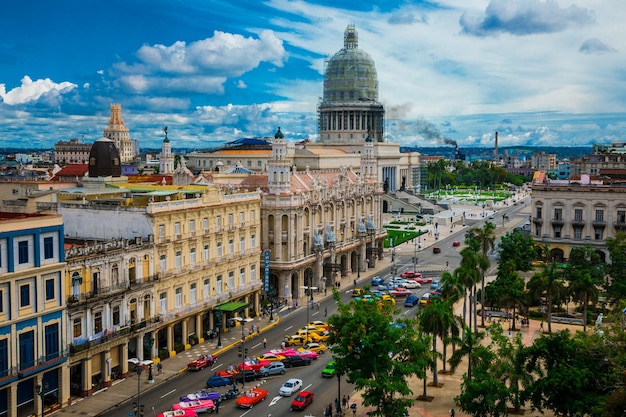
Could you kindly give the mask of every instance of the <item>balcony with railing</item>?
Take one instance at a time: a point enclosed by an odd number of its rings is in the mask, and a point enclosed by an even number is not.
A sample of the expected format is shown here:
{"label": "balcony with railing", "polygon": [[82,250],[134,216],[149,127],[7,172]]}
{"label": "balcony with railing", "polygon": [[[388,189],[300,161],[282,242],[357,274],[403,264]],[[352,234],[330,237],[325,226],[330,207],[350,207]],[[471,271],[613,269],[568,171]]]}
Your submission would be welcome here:
{"label": "balcony with railing", "polygon": [[67,360],[67,350],[63,350],[38,357],[28,361],[22,361],[19,365],[17,375],[20,379],[27,377],[35,373],[43,372],[48,369],[63,363]]}

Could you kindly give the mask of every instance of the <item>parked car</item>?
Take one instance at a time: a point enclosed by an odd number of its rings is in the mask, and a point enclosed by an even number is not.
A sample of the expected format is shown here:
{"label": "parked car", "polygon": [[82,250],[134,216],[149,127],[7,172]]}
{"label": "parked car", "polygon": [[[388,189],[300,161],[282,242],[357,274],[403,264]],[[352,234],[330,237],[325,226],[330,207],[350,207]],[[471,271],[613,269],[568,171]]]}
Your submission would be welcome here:
{"label": "parked car", "polygon": [[353,297],[357,297],[362,296],[364,292],[363,289],[359,288],[354,288],[352,291],[351,296]]}
{"label": "parked car", "polygon": [[226,386],[232,384],[231,378],[227,378],[219,375],[212,375],[207,381],[206,383],[207,387],[211,388],[215,387]]}
{"label": "parked car", "polygon": [[302,388],[302,379],[290,378],[291,379],[287,380],[279,390],[279,394],[283,396],[290,396],[292,395]]}
{"label": "parked car", "polygon": [[422,285],[424,284],[428,284],[432,282],[432,278],[428,277],[417,277],[413,279],[415,280],[415,281]]}
{"label": "parked car", "polygon": [[409,295],[413,294],[412,291],[409,290],[405,288],[399,287],[391,291],[389,293],[395,297],[406,297]]}
{"label": "parked car", "polygon": [[264,400],[268,394],[268,390],[258,388],[254,388],[246,392],[241,396],[237,399],[236,404],[238,407],[251,409],[255,405],[259,403]]}
{"label": "parked car", "polygon": [[414,295],[409,295],[406,299],[403,306],[412,307],[419,303],[419,297],[413,294]]}
{"label": "parked car", "polygon": [[265,366],[260,369],[260,372],[262,376],[266,377],[270,375],[283,375],[285,372],[285,365],[281,362],[274,362]]}
{"label": "parked car", "polygon": [[198,417],[196,412],[192,410],[170,410],[166,411],[162,412],[164,413],[157,414],[157,417]]}
{"label": "parked car", "polygon": [[245,380],[245,382],[247,382],[252,381],[261,377],[262,376],[260,372],[261,371],[256,371],[251,369],[247,369],[240,372],[234,376],[233,381],[237,382],[241,382]]}
{"label": "parked car", "polygon": [[246,361],[242,364],[239,364],[238,367],[240,369],[251,369],[255,371],[259,371],[262,367],[266,366],[272,362],[268,361],[260,361],[256,359],[252,359],[254,360]]}
{"label": "parked car", "polygon": [[385,278],[377,276],[373,278],[371,284],[373,286],[377,286],[383,284],[385,280],[383,279]]}
{"label": "parked car", "polygon": [[326,350],[327,349],[325,345],[319,343],[313,342],[312,342],[305,344],[303,347],[298,349],[298,352],[305,351],[303,350],[308,350],[316,352],[319,354],[323,354]]}
{"label": "parked car", "polygon": [[285,342],[286,346],[304,345],[307,341],[307,339],[306,335],[302,334],[303,335],[297,334],[296,335],[292,335],[288,336],[285,337]]}
{"label": "parked car", "polygon": [[407,272],[403,272],[401,275],[402,278],[410,279],[418,277],[421,277],[422,275],[421,273],[412,271],[405,271]]}
{"label": "parked car", "polygon": [[172,410],[192,410],[197,413],[205,413],[209,411],[213,411],[215,407],[213,400],[195,400],[191,401],[180,402],[172,405]]}
{"label": "parked car", "polygon": [[259,361],[264,361],[277,362],[285,360],[285,356],[272,353],[265,353],[257,357],[258,362]]}
{"label": "parked car", "polygon": [[438,288],[439,286],[439,280],[433,280],[430,285],[431,288],[434,289]]}
{"label": "parked car", "polygon": [[336,375],[335,362],[330,360],[322,370],[322,376],[328,378],[332,377]]}
{"label": "parked car", "polygon": [[397,285],[400,287],[401,287],[409,289],[417,289],[421,288],[421,284],[413,280],[405,280]]}
{"label": "parked car", "polygon": [[295,397],[291,404],[290,410],[303,410],[312,403],[314,397],[314,393],[310,391],[302,391]]}
{"label": "parked car", "polygon": [[379,284],[378,289],[380,291],[388,291],[393,290],[393,283],[385,283],[380,285]]}
{"label": "parked car", "polygon": [[307,366],[311,364],[311,360],[309,359],[298,356],[292,356],[284,358],[281,362],[285,365],[284,366],[287,368],[303,366]]}
{"label": "parked car", "polygon": [[215,401],[221,399],[221,394],[216,391],[203,391],[205,390],[194,393],[191,393],[180,397],[178,401],[184,402],[188,401],[201,400],[210,400]]}
{"label": "parked car", "polygon": [[420,299],[420,305],[425,305],[429,302],[430,298],[430,293],[425,293]]}

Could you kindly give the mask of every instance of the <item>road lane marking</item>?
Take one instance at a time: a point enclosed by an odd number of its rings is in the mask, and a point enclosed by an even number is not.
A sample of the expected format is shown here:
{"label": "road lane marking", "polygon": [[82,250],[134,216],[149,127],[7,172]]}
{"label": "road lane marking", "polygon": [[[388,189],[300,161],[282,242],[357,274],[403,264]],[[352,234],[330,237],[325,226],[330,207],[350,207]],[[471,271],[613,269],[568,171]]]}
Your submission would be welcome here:
{"label": "road lane marking", "polygon": [[287,331],[293,327],[294,326],[290,326],[286,328],[285,327],[284,331]]}
{"label": "road lane marking", "polygon": [[276,404],[282,397],[283,396],[277,396],[273,398],[269,405],[270,406],[272,406]]}
{"label": "road lane marking", "polygon": [[175,389],[174,389],[170,391],[160,397],[162,399],[171,394],[175,392],[177,390]]}

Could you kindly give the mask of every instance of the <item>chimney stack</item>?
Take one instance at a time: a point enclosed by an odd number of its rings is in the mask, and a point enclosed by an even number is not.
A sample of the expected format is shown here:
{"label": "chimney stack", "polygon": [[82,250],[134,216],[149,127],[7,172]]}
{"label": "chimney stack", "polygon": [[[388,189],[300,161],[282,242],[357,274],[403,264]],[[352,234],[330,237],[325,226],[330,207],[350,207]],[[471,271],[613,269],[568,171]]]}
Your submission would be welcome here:
{"label": "chimney stack", "polygon": [[498,133],[496,130],[495,135],[495,142],[494,155],[494,159],[495,161],[498,157]]}

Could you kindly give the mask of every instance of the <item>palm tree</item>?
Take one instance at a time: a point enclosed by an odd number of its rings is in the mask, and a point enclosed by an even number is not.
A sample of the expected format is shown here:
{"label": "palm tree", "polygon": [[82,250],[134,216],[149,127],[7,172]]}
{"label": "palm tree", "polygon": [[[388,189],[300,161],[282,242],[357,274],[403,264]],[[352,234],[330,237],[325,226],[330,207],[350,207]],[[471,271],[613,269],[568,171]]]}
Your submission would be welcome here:
{"label": "palm tree", "polygon": [[460,348],[454,352],[449,361],[453,372],[456,369],[464,357],[467,356],[468,360],[468,368],[467,373],[468,379],[472,380],[472,370],[473,366],[478,359],[477,350],[482,347],[481,342],[485,335],[485,332],[472,332],[470,328],[467,328],[467,331],[463,331],[464,335],[460,341],[459,339]]}
{"label": "palm tree", "polygon": [[[472,289],[480,275],[477,268],[476,269],[475,254],[470,248],[464,248],[461,252],[462,259],[460,265],[454,272],[458,277],[459,282],[463,288],[463,322],[467,324],[467,314],[469,314],[469,327],[471,331],[472,315],[471,303],[468,305],[467,301],[468,297],[468,289],[471,295]],[[465,331],[466,326],[464,326],[462,331]]]}
{"label": "palm tree", "polygon": [[565,292],[565,287],[562,278],[562,272],[558,267],[557,263],[553,262],[541,268],[543,268],[542,272],[535,274],[528,282],[527,287],[531,292],[538,296],[545,294],[547,306],[547,312],[548,332],[551,333],[551,320],[553,300],[558,297],[561,297]]}
{"label": "palm tree", "polygon": [[[474,240],[478,242],[480,251],[478,260],[478,264],[480,269],[481,281],[481,307],[484,311],[485,278],[485,273],[491,264],[488,257],[488,252],[494,249],[495,241],[495,231],[496,227],[494,223],[486,222],[483,228],[474,228],[469,231],[466,236],[466,239]],[[481,313],[481,326],[485,327],[485,315]]]}
{"label": "palm tree", "polygon": [[594,281],[589,273],[585,273],[574,278],[569,285],[569,291],[574,297],[574,299],[580,301],[583,305],[583,329],[585,333],[587,329],[588,311],[588,307],[590,300],[593,304],[597,303],[599,296],[599,291]]}
{"label": "palm tree", "polygon": [[451,328],[455,325],[455,321],[451,303],[443,301],[440,299],[434,299],[423,309],[418,312],[418,319],[420,326],[424,332],[432,335],[433,343],[433,382],[434,386],[438,386],[437,354],[437,339],[441,337],[442,341],[447,335]]}

